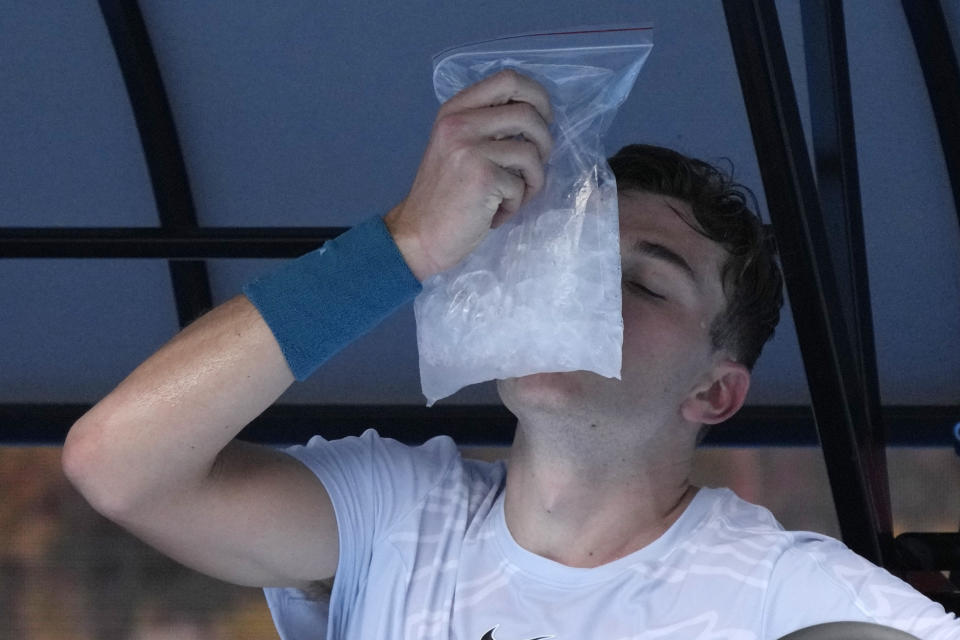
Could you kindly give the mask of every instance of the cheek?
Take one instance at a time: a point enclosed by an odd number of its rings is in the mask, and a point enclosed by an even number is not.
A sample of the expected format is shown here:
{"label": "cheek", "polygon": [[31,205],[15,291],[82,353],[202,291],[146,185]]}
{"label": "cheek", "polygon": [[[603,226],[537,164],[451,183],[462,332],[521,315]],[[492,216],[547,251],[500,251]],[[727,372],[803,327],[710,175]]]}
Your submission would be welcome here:
{"label": "cheek", "polygon": [[624,309],[624,352],[634,354],[660,354],[670,351],[677,339],[677,321],[668,314],[652,312],[638,305],[633,310]]}
{"label": "cheek", "polygon": [[698,351],[698,347],[706,338],[708,330],[699,326],[701,320],[679,312],[673,313],[663,308],[651,308],[644,304],[633,301],[629,302],[624,297],[624,341],[623,346],[624,366],[649,368],[653,367],[674,366],[678,360],[686,358],[693,351]]}

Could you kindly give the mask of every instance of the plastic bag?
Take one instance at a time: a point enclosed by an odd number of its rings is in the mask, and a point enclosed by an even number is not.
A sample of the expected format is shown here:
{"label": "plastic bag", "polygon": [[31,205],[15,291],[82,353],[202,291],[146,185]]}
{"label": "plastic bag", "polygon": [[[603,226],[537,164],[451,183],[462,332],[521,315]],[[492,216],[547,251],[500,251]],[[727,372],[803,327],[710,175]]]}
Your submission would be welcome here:
{"label": "plastic bag", "polygon": [[434,58],[434,87],[441,104],[468,86],[509,67],[541,83],[550,95],[554,121],[549,128],[555,144],[547,163],[543,190],[497,229],[492,229],[480,244],[457,265],[426,280],[414,303],[422,387],[428,406],[467,385],[489,380],[547,372],[589,370],[606,377],[620,378],[623,334],[618,209],[615,179],[607,163],[600,139],[628,94],[652,47],[652,27],[591,28],[507,37],[447,50]]}

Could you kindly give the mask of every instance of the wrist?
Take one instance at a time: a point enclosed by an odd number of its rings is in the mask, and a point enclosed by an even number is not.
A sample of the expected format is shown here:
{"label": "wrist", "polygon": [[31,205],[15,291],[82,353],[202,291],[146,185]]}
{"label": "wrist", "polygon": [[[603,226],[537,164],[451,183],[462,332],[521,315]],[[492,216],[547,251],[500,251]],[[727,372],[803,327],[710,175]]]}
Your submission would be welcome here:
{"label": "wrist", "polygon": [[242,291],[260,313],[273,333],[296,379],[302,381],[324,362],[348,343],[370,331],[400,306],[415,297],[422,289],[378,215],[365,221],[316,250],[283,264],[277,269],[245,285]]}
{"label": "wrist", "polygon": [[408,229],[399,220],[401,210],[403,202],[392,209],[384,218],[384,223],[408,267],[421,284],[439,270],[431,267],[417,235],[414,231]]}

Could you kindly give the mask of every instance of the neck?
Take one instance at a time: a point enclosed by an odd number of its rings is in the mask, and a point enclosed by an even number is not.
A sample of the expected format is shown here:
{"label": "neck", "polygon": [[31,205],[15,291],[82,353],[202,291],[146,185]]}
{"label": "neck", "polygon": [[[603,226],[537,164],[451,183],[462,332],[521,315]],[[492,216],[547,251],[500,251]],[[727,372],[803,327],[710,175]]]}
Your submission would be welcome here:
{"label": "neck", "polygon": [[545,429],[539,435],[521,422],[510,454],[504,508],[507,525],[517,544],[532,552],[572,567],[595,567],[625,556],[655,541],[679,518],[696,493],[689,481],[694,446],[679,442],[666,442],[649,439],[629,445],[615,438],[604,438],[602,434],[593,435],[589,447],[582,441],[571,443]]}

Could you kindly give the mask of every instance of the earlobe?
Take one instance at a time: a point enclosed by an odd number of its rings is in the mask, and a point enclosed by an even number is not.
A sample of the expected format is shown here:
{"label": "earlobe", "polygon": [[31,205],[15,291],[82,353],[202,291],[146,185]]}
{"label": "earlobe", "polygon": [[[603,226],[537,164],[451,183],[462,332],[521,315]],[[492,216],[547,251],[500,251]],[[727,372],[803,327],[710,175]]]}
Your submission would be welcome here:
{"label": "earlobe", "polygon": [[736,413],[743,406],[750,384],[750,372],[744,365],[726,359],[717,365],[710,380],[692,391],[681,407],[681,412],[684,418],[691,423],[711,425],[725,421]]}

